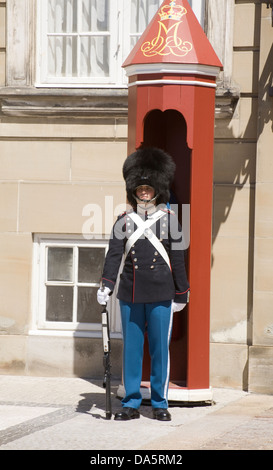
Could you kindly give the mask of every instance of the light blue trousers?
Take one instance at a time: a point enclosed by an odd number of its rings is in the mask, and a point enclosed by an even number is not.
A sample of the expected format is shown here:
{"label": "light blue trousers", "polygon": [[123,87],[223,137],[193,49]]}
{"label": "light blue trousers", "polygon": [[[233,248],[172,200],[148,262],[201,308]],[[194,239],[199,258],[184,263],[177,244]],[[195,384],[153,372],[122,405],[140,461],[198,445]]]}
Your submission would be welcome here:
{"label": "light blue trousers", "polygon": [[170,363],[169,358],[169,347],[171,335],[173,315],[172,314],[171,301],[157,303],[137,304],[120,301],[120,305],[123,335],[123,382],[125,389],[125,396],[122,401],[123,407],[130,407],[138,409],[141,405],[142,397],[140,392],[140,388],[142,376],[142,368],[144,344],[144,334],[147,329],[151,362],[151,374],[150,378],[151,394],[151,403],[153,408],[168,408],[168,402],[169,370]]}

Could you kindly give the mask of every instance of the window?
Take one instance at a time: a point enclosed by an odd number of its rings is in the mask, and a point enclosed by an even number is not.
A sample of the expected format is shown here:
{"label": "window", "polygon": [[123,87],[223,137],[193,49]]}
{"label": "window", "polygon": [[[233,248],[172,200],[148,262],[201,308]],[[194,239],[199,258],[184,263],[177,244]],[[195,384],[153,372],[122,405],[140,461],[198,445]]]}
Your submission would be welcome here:
{"label": "window", "polygon": [[[88,243],[84,241],[45,239],[37,237],[35,244],[35,269],[34,278],[38,284],[33,292],[39,292],[35,304],[36,317],[33,329],[91,332],[101,330],[101,308],[97,301],[97,290],[100,283],[108,242]],[[115,297],[110,303],[115,304]],[[114,327],[115,318],[113,318],[112,323]]]}
{"label": "window", "polygon": [[[126,86],[127,82],[122,66],[123,62],[148,24],[156,13],[162,3],[162,0],[37,0],[38,9],[37,64],[37,86],[82,86],[119,87]],[[203,20],[204,6],[204,0],[192,0],[191,3],[199,19]]]}

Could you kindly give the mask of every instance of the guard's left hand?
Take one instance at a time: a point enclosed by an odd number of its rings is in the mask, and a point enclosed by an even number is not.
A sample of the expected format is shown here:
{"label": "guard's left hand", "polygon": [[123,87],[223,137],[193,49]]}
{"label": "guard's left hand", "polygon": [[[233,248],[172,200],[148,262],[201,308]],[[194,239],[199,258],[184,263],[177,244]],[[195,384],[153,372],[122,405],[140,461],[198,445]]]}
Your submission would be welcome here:
{"label": "guard's left hand", "polygon": [[186,305],[185,303],[179,303],[173,302],[172,305],[173,312],[175,312],[182,311]]}

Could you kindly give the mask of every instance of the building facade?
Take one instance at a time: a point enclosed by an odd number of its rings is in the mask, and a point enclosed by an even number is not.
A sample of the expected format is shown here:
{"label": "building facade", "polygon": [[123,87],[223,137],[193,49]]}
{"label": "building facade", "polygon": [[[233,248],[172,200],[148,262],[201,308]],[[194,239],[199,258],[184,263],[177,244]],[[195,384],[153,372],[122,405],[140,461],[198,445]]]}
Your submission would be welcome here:
{"label": "building facade", "polygon": [[[124,209],[126,201],[121,169],[127,154],[127,80],[121,64],[161,4],[159,0],[8,0],[0,2],[0,327],[0,374],[14,374],[101,377],[102,371],[101,319],[96,295],[111,228],[116,216]],[[272,9],[265,2],[241,0],[192,0],[191,5],[224,66],[219,76],[216,94],[214,170],[213,235],[211,279],[211,385],[235,388],[264,393],[273,393],[273,209],[273,166],[271,161],[273,101],[273,45]],[[111,301],[112,372],[117,378],[121,377],[122,336],[117,302],[114,295]]]}

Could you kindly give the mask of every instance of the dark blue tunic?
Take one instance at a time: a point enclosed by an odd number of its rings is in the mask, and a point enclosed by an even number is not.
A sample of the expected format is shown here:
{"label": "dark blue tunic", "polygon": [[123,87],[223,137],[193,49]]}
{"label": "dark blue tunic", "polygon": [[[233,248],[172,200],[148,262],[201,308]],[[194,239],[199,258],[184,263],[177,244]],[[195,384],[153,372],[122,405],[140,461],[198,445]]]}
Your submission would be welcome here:
{"label": "dark blue tunic", "polygon": [[[183,240],[181,227],[176,216],[172,211],[165,209],[163,217],[156,221],[150,228],[163,245],[169,257],[171,269],[159,252],[150,241],[148,236],[142,235],[131,248],[125,259],[118,287],[117,298],[125,302],[142,303],[160,302],[169,300],[173,300],[178,303],[187,303],[189,294],[189,286],[185,266]],[[112,230],[109,245],[109,249],[107,253],[102,278],[102,284],[113,291],[115,286],[126,243],[137,227],[128,215],[131,213],[123,213],[117,220]]]}

